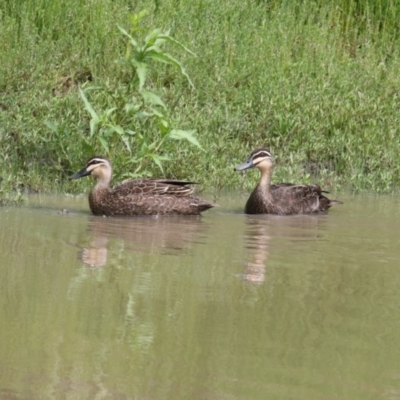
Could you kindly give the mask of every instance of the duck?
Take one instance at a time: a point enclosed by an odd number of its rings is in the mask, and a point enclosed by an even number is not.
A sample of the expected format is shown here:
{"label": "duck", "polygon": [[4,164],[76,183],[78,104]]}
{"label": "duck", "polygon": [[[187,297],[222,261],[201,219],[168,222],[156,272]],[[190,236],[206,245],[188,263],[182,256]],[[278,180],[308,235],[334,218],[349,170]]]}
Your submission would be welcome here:
{"label": "duck", "polygon": [[70,177],[70,179],[78,179],[90,175],[96,178],[97,182],[89,195],[89,206],[92,214],[104,216],[128,216],[151,215],[196,215],[215,206],[215,205],[194,195],[194,190],[190,185],[196,183],[189,181],[169,179],[148,178],[133,180],[127,180],[112,188],[110,186],[113,172],[110,160],[101,156],[95,156],[90,159],[82,169]]}
{"label": "duck", "polygon": [[251,152],[247,160],[233,169],[236,171],[242,171],[253,168],[258,168],[261,174],[260,181],[251,194],[245,206],[245,214],[271,214],[282,215],[305,214],[315,213],[327,211],[331,206],[343,203],[337,200],[331,200],[322,193],[329,193],[323,190],[319,185],[307,185],[287,183],[271,184],[271,180],[274,163],[274,159],[269,150],[262,148],[257,148]]}

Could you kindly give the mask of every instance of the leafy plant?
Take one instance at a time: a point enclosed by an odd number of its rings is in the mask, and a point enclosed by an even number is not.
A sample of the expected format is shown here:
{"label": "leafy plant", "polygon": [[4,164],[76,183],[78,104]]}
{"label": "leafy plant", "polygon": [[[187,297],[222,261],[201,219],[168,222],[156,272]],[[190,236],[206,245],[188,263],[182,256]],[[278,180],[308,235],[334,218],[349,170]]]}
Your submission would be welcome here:
{"label": "leafy plant", "polygon": [[[128,71],[125,84],[119,84],[116,88],[102,87],[89,87],[85,91],[80,88],[79,93],[90,116],[90,131],[89,136],[83,136],[87,147],[92,153],[99,147],[108,155],[112,146],[122,143],[124,151],[127,156],[125,162],[136,164],[136,170],[128,176],[136,176],[145,172],[144,168],[148,162],[154,162],[163,172],[163,163],[170,159],[166,154],[160,154],[168,141],[186,141],[202,149],[196,137],[194,130],[181,130],[175,128],[166,104],[150,86],[148,82],[153,62],[169,64],[177,68],[181,74],[185,76],[189,84],[193,88],[193,84],[181,62],[163,50],[166,43],[175,45],[193,55],[191,51],[167,33],[163,33],[158,29],[153,30],[144,39],[142,44],[137,36],[141,30],[140,23],[146,12],[131,16],[131,28],[129,32],[119,26],[118,27],[126,43],[126,49],[124,58],[116,62]],[[105,96],[108,107],[103,111],[97,111],[86,95],[90,91],[99,91]],[[158,134],[154,135],[149,134],[155,127]]]}

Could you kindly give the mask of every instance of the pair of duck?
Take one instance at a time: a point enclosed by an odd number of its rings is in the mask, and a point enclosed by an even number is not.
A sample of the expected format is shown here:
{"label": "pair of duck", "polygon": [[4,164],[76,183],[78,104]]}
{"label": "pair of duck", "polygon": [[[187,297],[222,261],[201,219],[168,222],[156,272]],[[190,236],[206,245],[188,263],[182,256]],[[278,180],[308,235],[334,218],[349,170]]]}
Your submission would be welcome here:
{"label": "pair of duck", "polygon": [[[194,189],[188,185],[195,183],[187,181],[163,179],[143,179],[126,181],[111,189],[112,167],[110,161],[103,157],[93,157],[87,163],[84,168],[72,176],[71,180],[91,175],[97,178],[97,183],[89,195],[89,205],[93,214],[111,216],[122,215],[126,216],[141,215],[198,215],[202,212],[216,205],[193,195]],[[271,179],[274,160],[270,152],[262,148],[258,148],[252,152],[246,162],[236,167],[235,171],[242,171],[256,167],[261,171],[261,180],[250,196],[245,207],[245,214],[275,214],[280,215],[303,214],[326,211],[333,205],[341,203],[336,200],[331,200],[323,195],[324,191],[317,185],[301,185],[285,183],[271,184]]]}

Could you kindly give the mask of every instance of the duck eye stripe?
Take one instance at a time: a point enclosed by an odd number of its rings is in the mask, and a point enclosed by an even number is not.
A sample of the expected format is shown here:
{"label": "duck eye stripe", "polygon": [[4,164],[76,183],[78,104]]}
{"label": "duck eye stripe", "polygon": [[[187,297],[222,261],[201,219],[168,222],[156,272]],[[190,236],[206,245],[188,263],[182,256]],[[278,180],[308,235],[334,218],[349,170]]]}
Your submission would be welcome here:
{"label": "duck eye stripe", "polygon": [[96,159],[94,160],[92,160],[88,162],[87,166],[95,165],[103,163],[101,162],[103,161]]}
{"label": "duck eye stripe", "polygon": [[267,157],[271,157],[272,156],[268,153],[264,152],[259,152],[261,153],[257,153],[253,155],[253,159],[256,159],[261,157],[263,158]]}

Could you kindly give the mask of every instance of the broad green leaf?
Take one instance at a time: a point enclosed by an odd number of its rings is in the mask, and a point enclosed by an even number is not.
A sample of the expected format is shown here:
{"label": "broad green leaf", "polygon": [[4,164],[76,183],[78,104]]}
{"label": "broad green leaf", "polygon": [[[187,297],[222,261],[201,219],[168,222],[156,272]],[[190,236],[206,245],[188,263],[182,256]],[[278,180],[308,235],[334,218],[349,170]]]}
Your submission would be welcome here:
{"label": "broad green leaf", "polygon": [[160,118],[164,118],[166,117],[164,113],[161,113],[163,112],[152,107],[150,108],[151,112],[152,113],[147,113],[148,117],[149,116],[155,115]]}
{"label": "broad green leaf", "polygon": [[117,110],[117,107],[112,107],[114,108],[111,108],[105,111],[105,115],[108,117]]}
{"label": "broad green leaf", "polygon": [[194,53],[188,48],[178,41],[170,36],[166,33],[167,34],[161,34],[160,33],[159,38],[170,42],[176,45],[177,45],[183,49],[187,52],[196,57],[197,57],[195,53]]}
{"label": "broad green leaf", "polygon": [[51,122],[47,120],[44,123],[50,130],[57,133],[58,131],[58,126],[52,122]]}
{"label": "broad green leaf", "polygon": [[143,89],[141,92],[142,96],[143,96],[144,100],[154,105],[158,105],[162,107],[166,110],[166,106],[164,102],[162,101],[160,97],[153,92]]}
{"label": "broad green leaf", "polygon": [[104,90],[104,86],[99,85],[97,86],[89,86],[85,88],[85,92],[100,90]]}
{"label": "broad green leaf", "polygon": [[132,103],[126,103],[124,107],[125,112],[128,114],[132,111],[136,111],[137,112],[140,107],[140,105],[136,103],[130,102]]}
{"label": "broad green leaf", "polygon": [[139,163],[141,159],[137,157],[133,157],[129,159],[129,161],[128,159],[126,163],[129,164],[135,164]]}
{"label": "broad green leaf", "polygon": [[109,152],[109,148],[108,143],[103,137],[99,136],[97,138],[102,146],[105,150],[108,155]]}
{"label": "broad green leaf", "polygon": [[139,90],[143,90],[142,89],[145,83],[147,74],[147,64],[143,62],[138,61],[134,59],[132,59],[131,62],[135,69],[138,77],[139,79]]}
{"label": "broad green leaf", "polygon": [[204,150],[201,146],[197,139],[195,138],[194,133],[195,135],[195,130],[187,130],[189,131],[181,130],[177,130],[173,129],[169,134],[168,137],[172,139],[179,140],[186,140],[188,141],[202,150]]}
{"label": "broad green leaf", "polygon": [[145,47],[148,47],[153,45],[156,40],[160,35],[161,30],[159,29],[154,29],[150,34],[146,36],[145,41]]}
{"label": "broad green leaf", "polygon": [[86,97],[82,89],[80,87],[79,90],[80,95],[84,102],[86,110],[89,112],[93,120],[94,119],[99,120],[99,116],[98,115]]}
{"label": "broad green leaf", "polygon": [[154,114],[154,112],[150,112],[144,111],[139,113],[138,112],[138,117],[142,118],[143,119],[147,118],[148,117],[152,117]]}
{"label": "broad green leaf", "polygon": [[129,18],[130,18],[132,24],[134,25],[140,22],[141,19],[146,15],[147,15],[147,10],[144,9],[137,14],[129,14]]}
{"label": "broad green leaf", "polygon": [[194,88],[194,86],[190,78],[182,64],[168,53],[160,52],[153,46],[151,51],[149,51],[146,55],[146,57],[151,58],[160,62],[171,64],[175,65],[186,78],[191,86]]}
{"label": "broad green leaf", "polygon": [[161,124],[165,127],[166,127],[166,128],[170,126],[170,121],[164,118],[163,117],[160,121]]}
{"label": "broad green leaf", "polygon": [[100,120],[98,119],[92,118],[90,121],[90,137],[92,137],[95,133]]}
{"label": "broad green leaf", "polygon": [[164,172],[161,161],[160,157],[154,154],[151,154],[150,157],[153,161],[160,169],[163,174]]}
{"label": "broad green leaf", "polygon": [[131,14],[130,17],[132,27],[131,30],[132,31],[134,32],[140,30],[139,26],[138,26],[140,22],[144,17],[148,15],[148,11],[145,9],[136,14]]}
{"label": "broad green leaf", "polygon": [[162,52],[161,50],[154,46],[153,46],[147,51],[146,56],[146,58],[150,58],[155,60],[159,62],[162,62],[168,64],[174,64],[172,60],[168,57],[167,53]]}
{"label": "broad green leaf", "polygon": [[164,45],[165,45],[166,41],[165,39],[159,36],[158,36],[156,40],[154,41],[153,46],[160,50],[161,52]]}
{"label": "broad green leaf", "polygon": [[132,153],[129,141],[127,137],[125,136],[121,136],[122,141],[124,142],[125,146],[130,154]]}
{"label": "broad green leaf", "polygon": [[171,132],[171,126],[170,121],[165,118],[161,118],[159,121],[159,128],[161,132],[165,135]]}
{"label": "broad green leaf", "polygon": [[136,49],[140,48],[136,40],[123,28],[118,25],[117,26],[118,28],[122,34],[129,38],[131,43],[134,47]]}
{"label": "broad green leaf", "polygon": [[168,128],[167,128],[161,124],[158,127],[160,132],[163,139],[166,137],[167,137],[171,130]]}
{"label": "broad green leaf", "polygon": [[115,131],[113,127],[114,126],[110,126],[100,132],[99,133],[103,138],[107,139],[112,137]]}
{"label": "broad green leaf", "polygon": [[112,127],[111,128],[117,133],[122,136],[124,135],[124,129],[119,125],[112,125]]}

